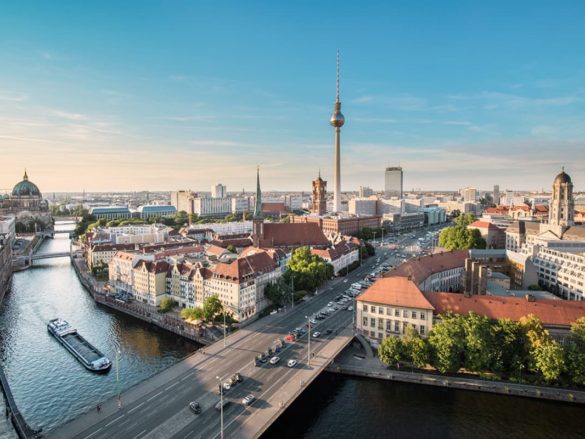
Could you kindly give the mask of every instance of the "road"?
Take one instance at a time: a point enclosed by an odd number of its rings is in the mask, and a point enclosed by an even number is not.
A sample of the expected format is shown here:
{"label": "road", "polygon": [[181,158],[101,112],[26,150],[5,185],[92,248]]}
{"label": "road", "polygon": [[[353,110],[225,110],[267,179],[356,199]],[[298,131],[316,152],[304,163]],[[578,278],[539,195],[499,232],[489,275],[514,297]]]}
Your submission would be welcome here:
{"label": "road", "polygon": [[[296,306],[291,310],[261,319],[227,337],[226,345],[221,341],[199,351],[191,357],[130,389],[122,394],[120,407],[116,397],[104,403],[100,412],[90,412],[48,433],[48,437],[89,439],[122,438],[134,439],[153,438],[220,438],[220,414],[214,407],[219,400],[217,376],[224,379],[240,371],[244,381],[223,394],[230,403],[224,408],[224,437],[252,437],[294,400],[303,387],[309,383],[352,338],[352,312],[341,309],[311,328],[311,332],[320,331],[323,335],[317,338],[311,338],[312,364],[308,364],[308,334],[288,346],[279,354],[281,361],[273,366],[267,363],[260,367],[253,365],[255,356],[271,347],[277,338],[282,338],[295,328],[306,325],[306,316],[314,314],[370,271],[378,258],[388,254],[386,249],[378,248],[378,256],[364,261],[363,265],[344,278],[337,278],[328,283],[315,297]],[[202,408],[201,414],[195,415],[188,407],[189,401],[198,401]],[[257,400],[249,406],[242,405],[241,399],[248,394],[253,394]],[[288,368],[286,364],[291,357],[299,361],[296,367]],[[415,239],[409,238],[402,241],[400,246],[405,246]],[[330,335],[325,335],[325,329],[334,330]],[[389,263],[396,262],[390,256]]]}

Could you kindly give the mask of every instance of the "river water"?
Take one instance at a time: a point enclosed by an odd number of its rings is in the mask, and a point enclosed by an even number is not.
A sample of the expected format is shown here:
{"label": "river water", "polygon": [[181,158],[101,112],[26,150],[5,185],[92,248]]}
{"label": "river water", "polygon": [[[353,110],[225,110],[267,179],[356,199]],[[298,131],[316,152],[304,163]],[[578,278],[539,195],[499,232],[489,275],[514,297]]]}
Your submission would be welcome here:
{"label": "river water", "polygon": [[[88,410],[93,410],[98,403],[116,394],[118,389],[115,366],[108,375],[97,375],[85,370],[46,330],[47,321],[56,317],[65,318],[89,340],[114,361],[117,348],[122,352],[119,362],[119,390],[124,390],[180,360],[197,349],[196,345],[141,322],[96,305],[79,282],[68,258],[59,258],[35,262],[34,269],[15,274],[12,292],[6,296],[0,310],[0,357],[18,405],[30,425],[48,430]],[[525,439],[552,438],[585,438],[584,408],[573,405],[393,382],[350,378],[324,372],[264,435],[262,439],[303,438],[513,438]],[[55,239],[46,241],[38,252],[54,252],[67,250],[70,244],[67,235],[56,235]],[[13,437],[10,433],[3,434],[0,424],[0,438]]]}
{"label": "river water", "polygon": [[[197,349],[197,345],[142,322],[97,305],[79,282],[68,257],[35,261],[33,268],[14,275],[12,291],[5,298],[0,309],[0,357],[17,404],[29,424],[34,428],[50,429],[88,410],[117,393],[118,386],[121,391],[174,364]],[[117,381],[115,364],[107,375],[90,373],[46,331],[49,319],[62,317],[79,330],[79,332],[115,363],[115,352],[119,349],[119,385]],[[67,234],[57,234],[54,239],[45,241],[37,253],[68,251],[70,241]],[[64,230],[67,226],[57,226],[56,230]]]}

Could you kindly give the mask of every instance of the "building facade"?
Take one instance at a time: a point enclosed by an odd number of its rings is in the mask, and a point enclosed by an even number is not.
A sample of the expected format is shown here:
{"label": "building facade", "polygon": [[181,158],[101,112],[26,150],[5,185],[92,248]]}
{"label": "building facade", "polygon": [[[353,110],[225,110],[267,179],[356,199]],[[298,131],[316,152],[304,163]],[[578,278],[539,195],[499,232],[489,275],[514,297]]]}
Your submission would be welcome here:
{"label": "building facade", "polygon": [[326,202],[327,192],[326,185],[327,187],[327,182],[321,179],[320,172],[318,178],[312,182],[312,203],[310,211],[315,214],[320,215],[324,215],[327,210]]}
{"label": "building facade", "polygon": [[385,171],[385,193],[386,197],[396,197],[399,199],[403,199],[403,172],[402,167],[387,167]]}

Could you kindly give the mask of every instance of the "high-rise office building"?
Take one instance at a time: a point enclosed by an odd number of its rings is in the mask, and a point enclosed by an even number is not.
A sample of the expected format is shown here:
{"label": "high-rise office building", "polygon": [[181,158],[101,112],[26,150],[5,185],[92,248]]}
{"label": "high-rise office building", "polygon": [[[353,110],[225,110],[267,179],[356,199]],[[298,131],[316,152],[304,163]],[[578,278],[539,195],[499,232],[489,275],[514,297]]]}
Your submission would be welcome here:
{"label": "high-rise office building", "polygon": [[493,192],[493,202],[495,205],[499,205],[500,203],[500,196],[499,185],[494,185]]}
{"label": "high-rise office building", "polygon": [[364,186],[360,186],[359,191],[359,197],[362,198],[366,198],[372,195],[373,195],[373,191],[370,187]]}
{"label": "high-rise office building", "polygon": [[396,197],[400,199],[403,198],[403,172],[402,167],[387,167],[385,171],[385,193],[386,197]]}
{"label": "high-rise office building", "polygon": [[211,197],[214,198],[225,198],[227,195],[227,187],[220,183],[211,187]]}
{"label": "high-rise office building", "polygon": [[461,190],[461,196],[463,197],[463,201],[466,202],[474,202],[477,200],[477,196],[478,192],[476,188],[468,187]]}

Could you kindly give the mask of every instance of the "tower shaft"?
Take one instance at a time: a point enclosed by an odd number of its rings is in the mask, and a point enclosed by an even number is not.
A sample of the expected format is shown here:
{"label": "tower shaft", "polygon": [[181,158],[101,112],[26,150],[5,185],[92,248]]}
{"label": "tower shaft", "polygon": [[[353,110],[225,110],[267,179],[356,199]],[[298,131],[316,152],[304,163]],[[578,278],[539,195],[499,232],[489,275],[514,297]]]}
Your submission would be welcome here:
{"label": "tower shaft", "polygon": [[335,212],[341,211],[341,180],[340,157],[340,127],[335,127],[335,147],[334,170],[334,206],[333,208]]}

